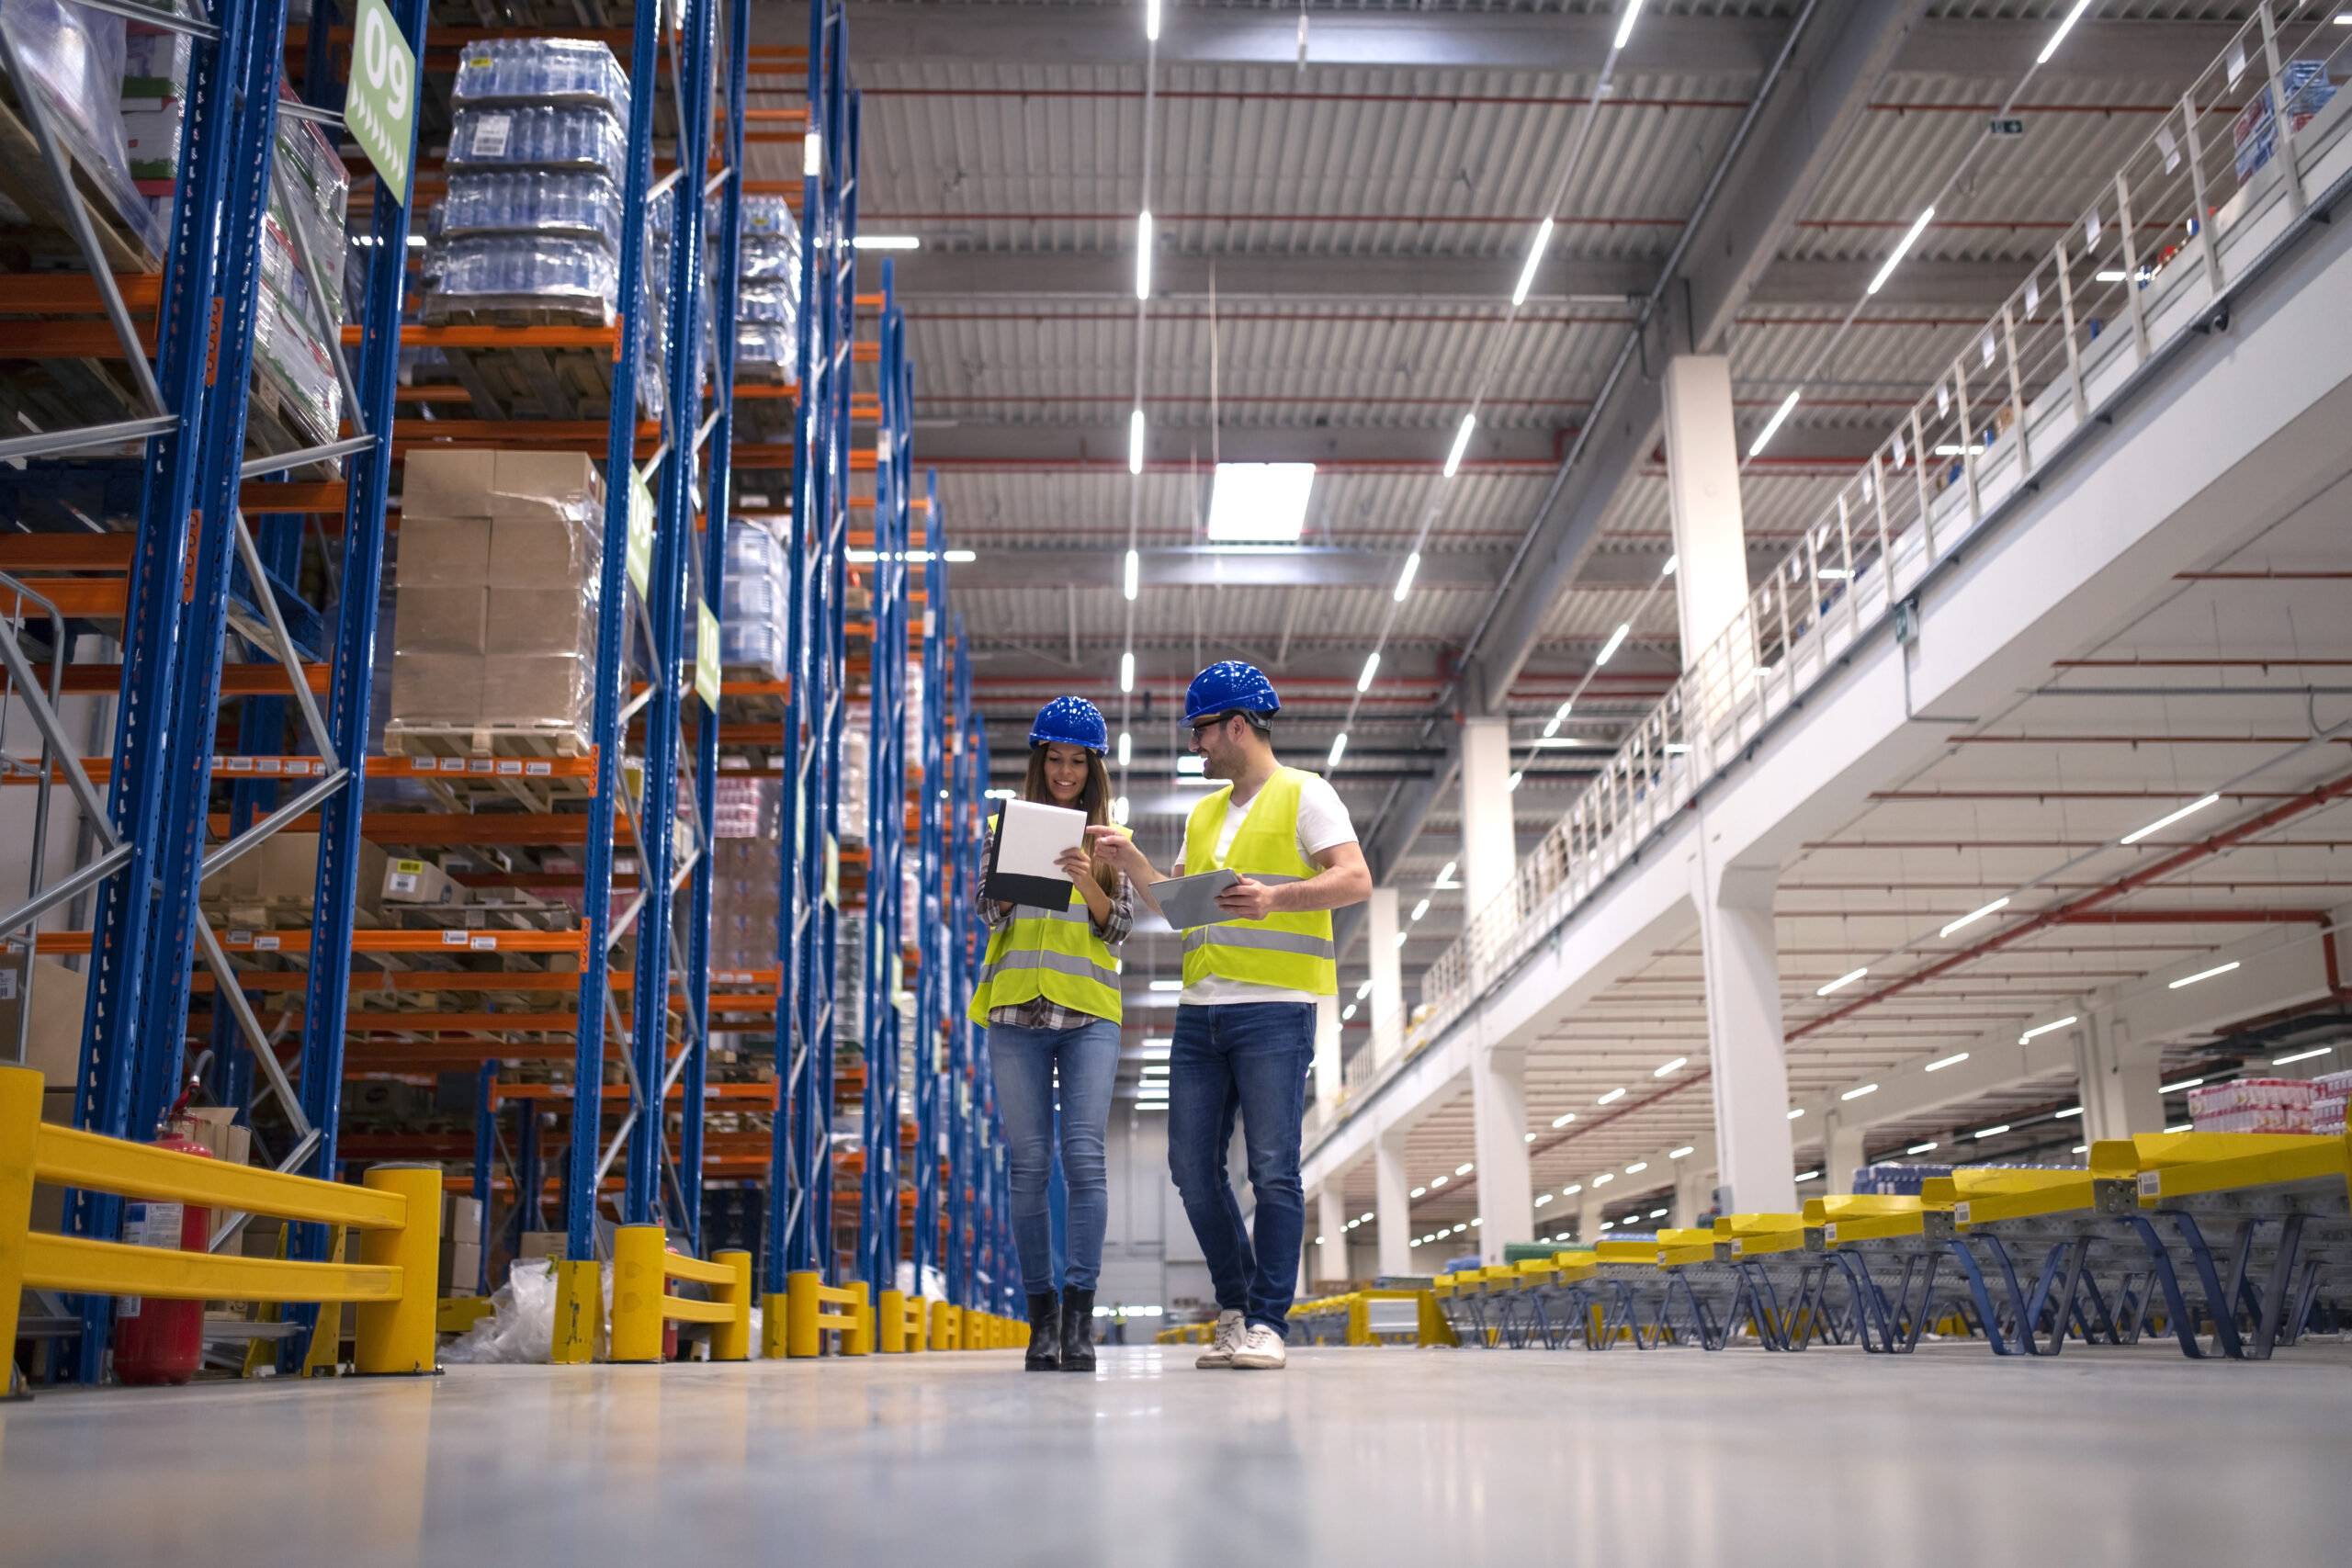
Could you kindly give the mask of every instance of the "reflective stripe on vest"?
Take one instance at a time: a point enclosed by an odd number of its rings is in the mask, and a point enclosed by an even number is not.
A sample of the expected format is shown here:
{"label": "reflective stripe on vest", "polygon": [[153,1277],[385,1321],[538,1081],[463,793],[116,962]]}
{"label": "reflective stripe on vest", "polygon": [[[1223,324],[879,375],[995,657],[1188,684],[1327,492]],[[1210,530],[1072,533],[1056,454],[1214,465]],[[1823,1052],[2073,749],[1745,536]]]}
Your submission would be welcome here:
{"label": "reflective stripe on vest", "polygon": [[[1337,994],[1336,951],[1329,911],[1276,912],[1258,920],[1228,920],[1184,932],[1183,980],[1190,986],[1211,976],[1317,995]],[[1191,874],[1224,865],[1270,886],[1306,880],[1319,870],[1301,854],[1297,842],[1300,797],[1306,773],[1287,767],[1276,769],[1249,809],[1223,861],[1214,855],[1230,803],[1230,785],[1198,803],[1188,819],[1182,868]]]}

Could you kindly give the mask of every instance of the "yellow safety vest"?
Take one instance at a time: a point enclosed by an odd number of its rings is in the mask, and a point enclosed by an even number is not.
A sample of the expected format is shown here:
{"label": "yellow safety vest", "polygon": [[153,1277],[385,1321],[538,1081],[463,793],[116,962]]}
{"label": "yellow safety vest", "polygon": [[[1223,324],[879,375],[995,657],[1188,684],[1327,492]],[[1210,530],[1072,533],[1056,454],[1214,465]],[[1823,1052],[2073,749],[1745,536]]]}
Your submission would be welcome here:
{"label": "yellow safety vest", "polygon": [[985,1026],[992,1009],[1023,1004],[1042,996],[1062,1006],[1114,1022],[1124,1021],[1118,968],[1108,945],[1097,932],[1080,891],[1072,886],[1067,908],[1057,910],[1016,904],[1012,919],[991,934],[967,1017]]}
{"label": "yellow safety vest", "polygon": [[[1329,911],[1275,912],[1260,920],[1236,919],[1185,931],[1182,976],[1187,986],[1212,976],[1317,995],[1337,994],[1336,953]],[[1303,772],[1283,766],[1264,784],[1223,861],[1215,856],[1230,801],[1230,784],[1201,801],[1188,817],[1182,866],[1189,875],[1225,866],[1265,884],[1282,884],[1307,879],[1320,870],[1300,853],[1297,835]]]}

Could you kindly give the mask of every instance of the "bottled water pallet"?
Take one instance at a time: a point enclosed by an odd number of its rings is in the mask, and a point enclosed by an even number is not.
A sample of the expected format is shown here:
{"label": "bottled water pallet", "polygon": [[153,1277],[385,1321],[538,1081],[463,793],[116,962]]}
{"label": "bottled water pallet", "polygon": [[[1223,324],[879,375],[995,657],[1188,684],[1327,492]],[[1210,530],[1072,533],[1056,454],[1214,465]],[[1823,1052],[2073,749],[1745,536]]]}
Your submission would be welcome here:
{"label": "bottled water pallet", "polygon": [[521,343],[508,347],[439,346],[440,363],[419,362],[412,375],[415,385],[456,385],[469,393],[477,416],[483,419],[602,420],[608,416],[614,355],[609,344],[589,347],[550,346]]}
{"label": "bottled water pallet", "polygon": [[595,788],[594,750],[569,721],[550,720],[528,726],[430,726],[394,720],[386,724],[383,745],[387,759],[404,759],[406,768],[371,766],[370,777],[407,777],[425,784],[437,799],[451,809],[466,809],[485,799],[512,798],[532,811],[548,811],[557,800],[590,798]]}

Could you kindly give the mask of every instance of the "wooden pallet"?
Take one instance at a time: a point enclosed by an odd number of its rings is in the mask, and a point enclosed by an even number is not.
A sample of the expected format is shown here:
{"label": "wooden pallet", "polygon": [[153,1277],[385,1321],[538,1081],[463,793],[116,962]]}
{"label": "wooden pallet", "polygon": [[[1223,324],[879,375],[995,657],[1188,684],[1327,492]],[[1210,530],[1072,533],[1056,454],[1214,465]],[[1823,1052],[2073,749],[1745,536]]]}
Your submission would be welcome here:
{"label": "wooden pallet", "polygon": [[[550,811],[556,800],[589,798],[595,789],[593,749],[575,728],[555,721],[531,726],[432,726],[392,720],[386,725],[383,743],[386,755],[410,759],[411,774],[451,809],[466,809],[484,799],[512,798],[533,811]],[[431,759],[439,764],[428,772],[423,763]]]}
{"label": "wooden pallet", "polygon": [[[33,220],[33,230],[23,232],[28,247],[40,254],[80,258],[80,252],[71,236],[62,201],[36,141],[10,89],[0,79],[0,190]],[[117,273],[160,273],[163,260],[117,213],[87,170],[74,164],[76,190],[110,269]]]}

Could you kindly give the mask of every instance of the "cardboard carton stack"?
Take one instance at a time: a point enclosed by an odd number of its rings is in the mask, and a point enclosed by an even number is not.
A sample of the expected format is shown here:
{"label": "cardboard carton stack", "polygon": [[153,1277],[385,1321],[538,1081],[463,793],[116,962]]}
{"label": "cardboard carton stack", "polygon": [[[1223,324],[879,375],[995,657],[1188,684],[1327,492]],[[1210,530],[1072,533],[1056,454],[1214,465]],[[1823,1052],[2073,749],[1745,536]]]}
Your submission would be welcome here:
{"label": "cardboard carton stack", "polygon": [[477,754],[492,751],[500,736],[522,736],[573,755],[587,750],[599,612],[604,490],[591,459],[575,453],[417,450],[407,457],[398,553],[393,690],[385,743],[389,750],[435,751],[424,735],[455,736]]}

